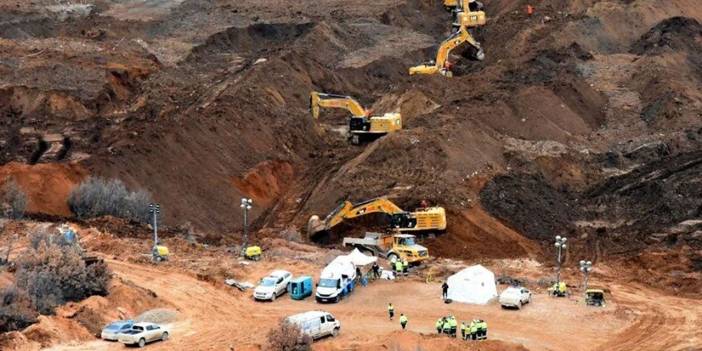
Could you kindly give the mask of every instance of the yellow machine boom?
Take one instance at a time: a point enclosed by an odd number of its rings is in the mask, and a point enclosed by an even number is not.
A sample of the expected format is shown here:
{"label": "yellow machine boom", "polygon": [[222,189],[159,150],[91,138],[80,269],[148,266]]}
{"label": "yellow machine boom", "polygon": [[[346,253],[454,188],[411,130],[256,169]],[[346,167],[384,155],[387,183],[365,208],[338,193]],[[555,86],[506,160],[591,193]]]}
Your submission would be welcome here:
{"label": "yellow machine boom", "polygon": [[361,106],[359,102],[351,97],[341,95],[322,93],[314,91],[310,93],[310,109],[314,119],[318,119],[320,107],[335,108],[340,108],[345,109],[350,112],[352,116],[349,122],[349,130],[352,136],[352,142],[357,145],[360,140],[360,134],[384,134],[396,131],[402,128],[402,121],[400,113],[387,113],[381,116],[369,116],[370,112]]}
{"label": "yellow machine boom", "polygon": [[476,56],[477,59],[482,60],[484,57],[479,41],[478,43],[468,31],[469,28],[481,26],[486,23],[485,13],[481,11],[474,12],[458,12],[457,22],[459,25],[458,30],[450,35],[447,39],[443,41],[438,50],[435,61],[425,64],[409,68],[409,75],[420,74],[435,74],[439,73],[448,77],[453,76],[448,63],[448,57],[453,49],[466,42],[478,49]]}
{"label": "yellow machine boom", "polygon": [[317,119],[319,115],[319,108],[321,107],[346,109],[348,111],[355,117],[365,117],[368,115],[368,111],[362,107],[358,101],[351,97],[340,95],[315,92],[310,92],[310,107],[312,112],[313,118]]}
{"label": "yellow machine boom", "polygon": [[418,210],[414,212],[408,212],[403,210],[385,197],[378,198],[355,204],[345,201],[333,211],[322,221],[316,216],[312,216],[308,223],[308,235],[313,238],[317,233],[327,231],[345,220],[373,213],[380,213],[389,214],[391,221],[390,227],[402,231],[418,231],[435,230],[440,231],[446,229],[446,219],[444,207],[431,207]]}

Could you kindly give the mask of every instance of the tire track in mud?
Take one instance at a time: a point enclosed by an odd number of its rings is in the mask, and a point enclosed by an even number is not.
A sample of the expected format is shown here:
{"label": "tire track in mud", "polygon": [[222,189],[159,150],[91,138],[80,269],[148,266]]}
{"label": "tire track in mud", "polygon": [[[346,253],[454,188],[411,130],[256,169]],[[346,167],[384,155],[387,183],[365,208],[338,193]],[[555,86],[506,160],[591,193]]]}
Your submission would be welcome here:
{"label": "tire track in mud", "polygon": [[634,322],[623,330],[614,338],[599,347],[595,350],[620,350],[624,351],[635,350],[702,350],[702,339],[699,332],[699,327],[702,323],[702,308],[697,300],[664,295],[649,289],[617,285],[610,287],[616,295],[616,300],[635,314]]}

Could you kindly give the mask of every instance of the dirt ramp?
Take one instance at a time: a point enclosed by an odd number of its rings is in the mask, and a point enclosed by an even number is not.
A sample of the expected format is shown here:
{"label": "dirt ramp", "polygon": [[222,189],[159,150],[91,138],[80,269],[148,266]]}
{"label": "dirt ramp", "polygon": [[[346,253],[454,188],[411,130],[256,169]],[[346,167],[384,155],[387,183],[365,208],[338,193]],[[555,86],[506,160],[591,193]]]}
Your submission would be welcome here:
{"label": "dirt ramp", "polygon": [[15,181],[27,195],[28,199],[27,212],[64,216],[70,216],[71,212],[66,201],[70,193],[89,173],[80,164],[66,163],[60,163],[29,165],[12,162],[0,167],[0,184],[10,180]]}
{"label": "dirt ramp", "polygon": [[449,211],[450,222],[445,233],[438,235],[436,239],[428,239],[425,243],[433,254],[446,257],[469,259],[494,258],[523,257],[538,255],[539,247],[523,235],[511,229],[477,205],[461,212]]}

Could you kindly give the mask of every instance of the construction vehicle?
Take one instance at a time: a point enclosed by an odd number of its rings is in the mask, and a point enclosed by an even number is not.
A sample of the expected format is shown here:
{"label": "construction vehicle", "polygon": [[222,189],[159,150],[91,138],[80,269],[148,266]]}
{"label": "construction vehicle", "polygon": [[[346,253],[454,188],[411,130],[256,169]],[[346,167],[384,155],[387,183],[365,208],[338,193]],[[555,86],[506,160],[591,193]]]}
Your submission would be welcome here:
{"label": "construction vehicle", "polygon": [[388,234],[369,232],[362,238],[343,238],[343,246],[351,246],[362,251],[367,251],[372,253],[376,256],[384,257],[391,261],[395,261],[401,259],[412,265],[420,264],[429,258],[428,249],[420,245],[416,244],[416,236],[409,234]]}
{"label": "construction vehicle", "polygon": [[451,34],[447,39],[443,41],[438,50],[435,61],[431,61],[421,65],[412,67],[408,70],[410,75],[421,74],[440,74],[447,77],[452,77],[454,73],[450,70],[452,65],[448,60],[449,56],[452,50],[464,43],[467,43],[474,47],[477,51],[474,57],[478,60],[484,60],[484,53],[479,42],[478,43],[468,29],[484,25],[486,21],[485,11],[476,11],[474,12],[461,12],[457,13],[457,19],[455,25],[458,29]]}
{"label": "construction vehicle", "polygon": [[349,121],[349,131],[351,138],[351,142],[356,145],[360,143],[363,136],[378,136],[393,132],[402,129],[402,119],[400,113],[387,113],[381,116],[371,116],[371,111],[367,110],[361,106],[359,102],[353,98],[348,96],[315,92],[310,92],[310,109],[314,119],[318,119],[320,107],[335,108],[340,108],[345,109],[353,115]]}
{"label": "construction vehicle", "polygon": [[159,262],[167,260],[170,254],[169,250],[166,246],[160,245],[155,245],[152,250],[152,257],[153,261],[158,262]]}
{"label": "construction vehicle", "polygon": [[57,228],[60,238],[64,245],[75,247],[78,251],[82,260],[86,266],[94,264],[99,262],[103,262],[103,259],[97,256],[92,255],[88,255],[86,250],[80,245],[77,230],[67,223],[64,223]]}
{"label": "construction vehicle", "polygon": [[244,253],[244,257],[247,259],[255,261],[259,261],[261,258],[262,253],[262,249],[258,246],[250,246],[245,249]]}
{"label": "construction vehicle", "polygon": [[463,11],[465,12],[470,11],[475,11],[482,10],[483,4],[478,1],[474,0],[444,0],[443,5],[446,10],[450,12],[454,12]]}
{"label": "construction vehicle", "polygon": [[390,228],[403,232],[428,231],[443,231],[446,227],[446,217],[444,207],[427,207],[418,209],[413,212],[409,212],[402,209],[385,197],[381,197],[355,204],[349,201],[345,201],[341,204],[322,221],[316,215],[311,217],[308,222],[308,234],[310,238],[317,236],[322,232],[326,232],[346,219],[350,219],[370,214],[377,213],[387,214],[390,218]]}
{"label": "construction vehicle", "polygon": [[605,299],[604,294],[605,294],[604,290],[600,289],[587,289],[585,296],[586,305],[591,306],[605,307]]}
{"label": "construction vehicle", "polygon": [[567,291],[567,286],[565,282],[561,281],[553,284],[553,286],[548,289],[550,295],[557,297],[566,297],[568,292]]}

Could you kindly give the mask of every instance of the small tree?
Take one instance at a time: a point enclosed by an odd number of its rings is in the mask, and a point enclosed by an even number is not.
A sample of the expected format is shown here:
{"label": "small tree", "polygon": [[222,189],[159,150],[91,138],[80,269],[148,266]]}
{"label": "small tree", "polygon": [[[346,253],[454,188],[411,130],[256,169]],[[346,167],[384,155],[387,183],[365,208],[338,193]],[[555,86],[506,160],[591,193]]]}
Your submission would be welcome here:
{"label": "small tree", "polygon": [[89,218],[110,215],[121,218],[143,222],[147,222],[149,218],[148,205],[152,200],[149,194],[143,190],[139,190],[131,192],[125,186],[122,181],[116,179],[106,180],[94,177],[89,177],[71,192],[68,201],[69,206],[74,213],[80,218]]}
{"label": "small tree", "polygon": [[17,260],[16,282],[18,286],[26,291],[34,307],[42,314],[51,314],[56,306],[69,301],[78,301],[93,295],[106,295],[110,277],[110,273],[104,262],[97,262],[87,266],[82,259],[80,248],[76,245],[68,245],[62,240],[60,235],[52,235],[44,232],[34,233],[31,239],[31,244]]}
{"label": "small tree", "polygon": [[36,322],[37,312],[31,308],[31,302],[25,291],[18,290],[16,286],[12,285],[5,288],[0,289],[0,333],[22,329]]}
{"label": "small tree", "polygon": [[302,334],[300,328],[296,325],[289,322],[284,319],[279,322],[278,327],[270,331],[267,335],[268,349],[272,351],[306,351],[311,350],[312,339],[308,336]]}
{"label": "small tree", "polygon": [[21,189],[14,180],[7,180],[0,190],[0,217],[12,219],[21,219],[24,215],[27,204],[27,196]]}

